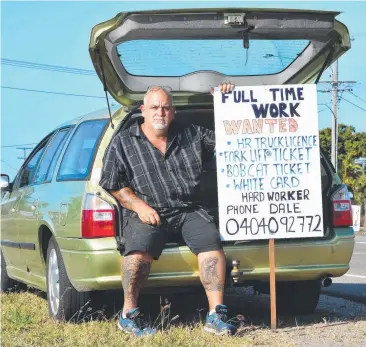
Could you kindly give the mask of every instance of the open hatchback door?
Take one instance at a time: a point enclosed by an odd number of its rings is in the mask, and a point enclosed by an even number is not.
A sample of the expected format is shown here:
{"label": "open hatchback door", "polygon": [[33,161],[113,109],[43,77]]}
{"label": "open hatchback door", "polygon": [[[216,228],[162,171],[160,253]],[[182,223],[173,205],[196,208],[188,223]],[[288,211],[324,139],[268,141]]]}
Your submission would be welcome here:
{"label": "open hatchback door", "polygon": [[313,83],[322,72],[327,67],[351,47],[347,27],[335,19],[339,12],[277,9],[254,9],[228,8],[226,9],[194,9],[151,11],[130,13],[121,13],[112,19],[97,25],[92,29],[89,50],[96,72],[110,94],[122,105],[129,106],[141,103],[144,94],[148,87],[155,85],[164,86],[171,90],[176,105],[189,103],[195,105],[212,104],[212,98],[209,94],[209,88],[226,81],[242,86],[249,85],[271,85]]}

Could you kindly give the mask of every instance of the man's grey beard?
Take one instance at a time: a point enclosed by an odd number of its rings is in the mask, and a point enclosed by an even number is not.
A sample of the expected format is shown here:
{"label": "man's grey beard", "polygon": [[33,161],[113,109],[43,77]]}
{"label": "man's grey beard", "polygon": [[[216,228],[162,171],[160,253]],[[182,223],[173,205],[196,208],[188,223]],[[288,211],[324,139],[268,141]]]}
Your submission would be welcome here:
{"label": "man's grey beard", "polygon": [[152,122],[152,125],[154,129],[158,130],[162,130],[166,129],[167,125],[167,123],[163,122],[165,123],[158,123]]}

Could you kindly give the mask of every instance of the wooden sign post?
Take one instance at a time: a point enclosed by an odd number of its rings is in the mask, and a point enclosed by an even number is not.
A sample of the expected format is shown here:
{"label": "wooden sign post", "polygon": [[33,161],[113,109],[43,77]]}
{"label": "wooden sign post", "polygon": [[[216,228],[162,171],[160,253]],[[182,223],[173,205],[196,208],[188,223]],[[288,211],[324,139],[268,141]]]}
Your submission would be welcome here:
{"label": "wooden sign post", "polygon": [[273,239],[269,239],[269,256],[270,278],[270,295],[271,317],[271,329],[276,329],[277,327],[276,303],[276,290],[275,259],[275,240]]}

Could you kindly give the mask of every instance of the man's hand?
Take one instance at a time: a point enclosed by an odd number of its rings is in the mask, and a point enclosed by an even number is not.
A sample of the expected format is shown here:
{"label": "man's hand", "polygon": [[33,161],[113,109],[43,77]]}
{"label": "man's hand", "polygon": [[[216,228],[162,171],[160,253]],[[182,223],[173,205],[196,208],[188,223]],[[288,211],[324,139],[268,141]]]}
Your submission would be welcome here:
{"label": "man's hand", "polygon": [[138,214],[139,219],[146,224],[156,225],[160,225],[161,221],[160,222],[160,217],[156,211],[145,202],[141,199],[137,197],[133,191],[129,187],[125,187],[118,191],[112,191],[111,193],[120,203],[124,207]]}
{"label": "man's hand", "polygon": [[[219,85],[219,88],[222,93],[228,93],[234,90],[235,86],[236,85],[229,83],[231,82],[226,82],[228,83],[223,83]],[[210,91],[211,95],[214,95],[214,88],[212,87],[211,86]]]}
{"label": "man's hand", "polygon": [[138,214],[139,219],[145,224],[156,225],[160,225],[161,223],[160,217],[158,213],[152,208],[148,205],[146,203],[144,207],[143,205],[134,211]]}

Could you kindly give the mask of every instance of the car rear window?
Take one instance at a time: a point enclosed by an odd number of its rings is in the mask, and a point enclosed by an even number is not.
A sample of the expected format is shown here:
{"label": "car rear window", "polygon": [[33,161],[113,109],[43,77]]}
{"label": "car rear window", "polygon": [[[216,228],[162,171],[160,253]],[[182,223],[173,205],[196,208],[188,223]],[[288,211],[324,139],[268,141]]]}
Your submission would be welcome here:
{"label": "car rear window", "polygon": [[249,50],[243,48],[243,40],[134,40],[122,43],[117,48],[122,63],[127,72],[132,75],[145,76],[163,76],[176,77],[203,70],[209,70],[228,75],[263,75],[279,73],[288,67],[304,50],[310,43],[306,40],[250,40]]}
{"label": "car rear window", "polygon": [[107,121],[106,119],[100,120],[87,121],[79,125],[72,137],[63,157],[57,177],[57,181],[74,180],[83,180],[88,177],[96,148],[100,137],[106,127]]}

